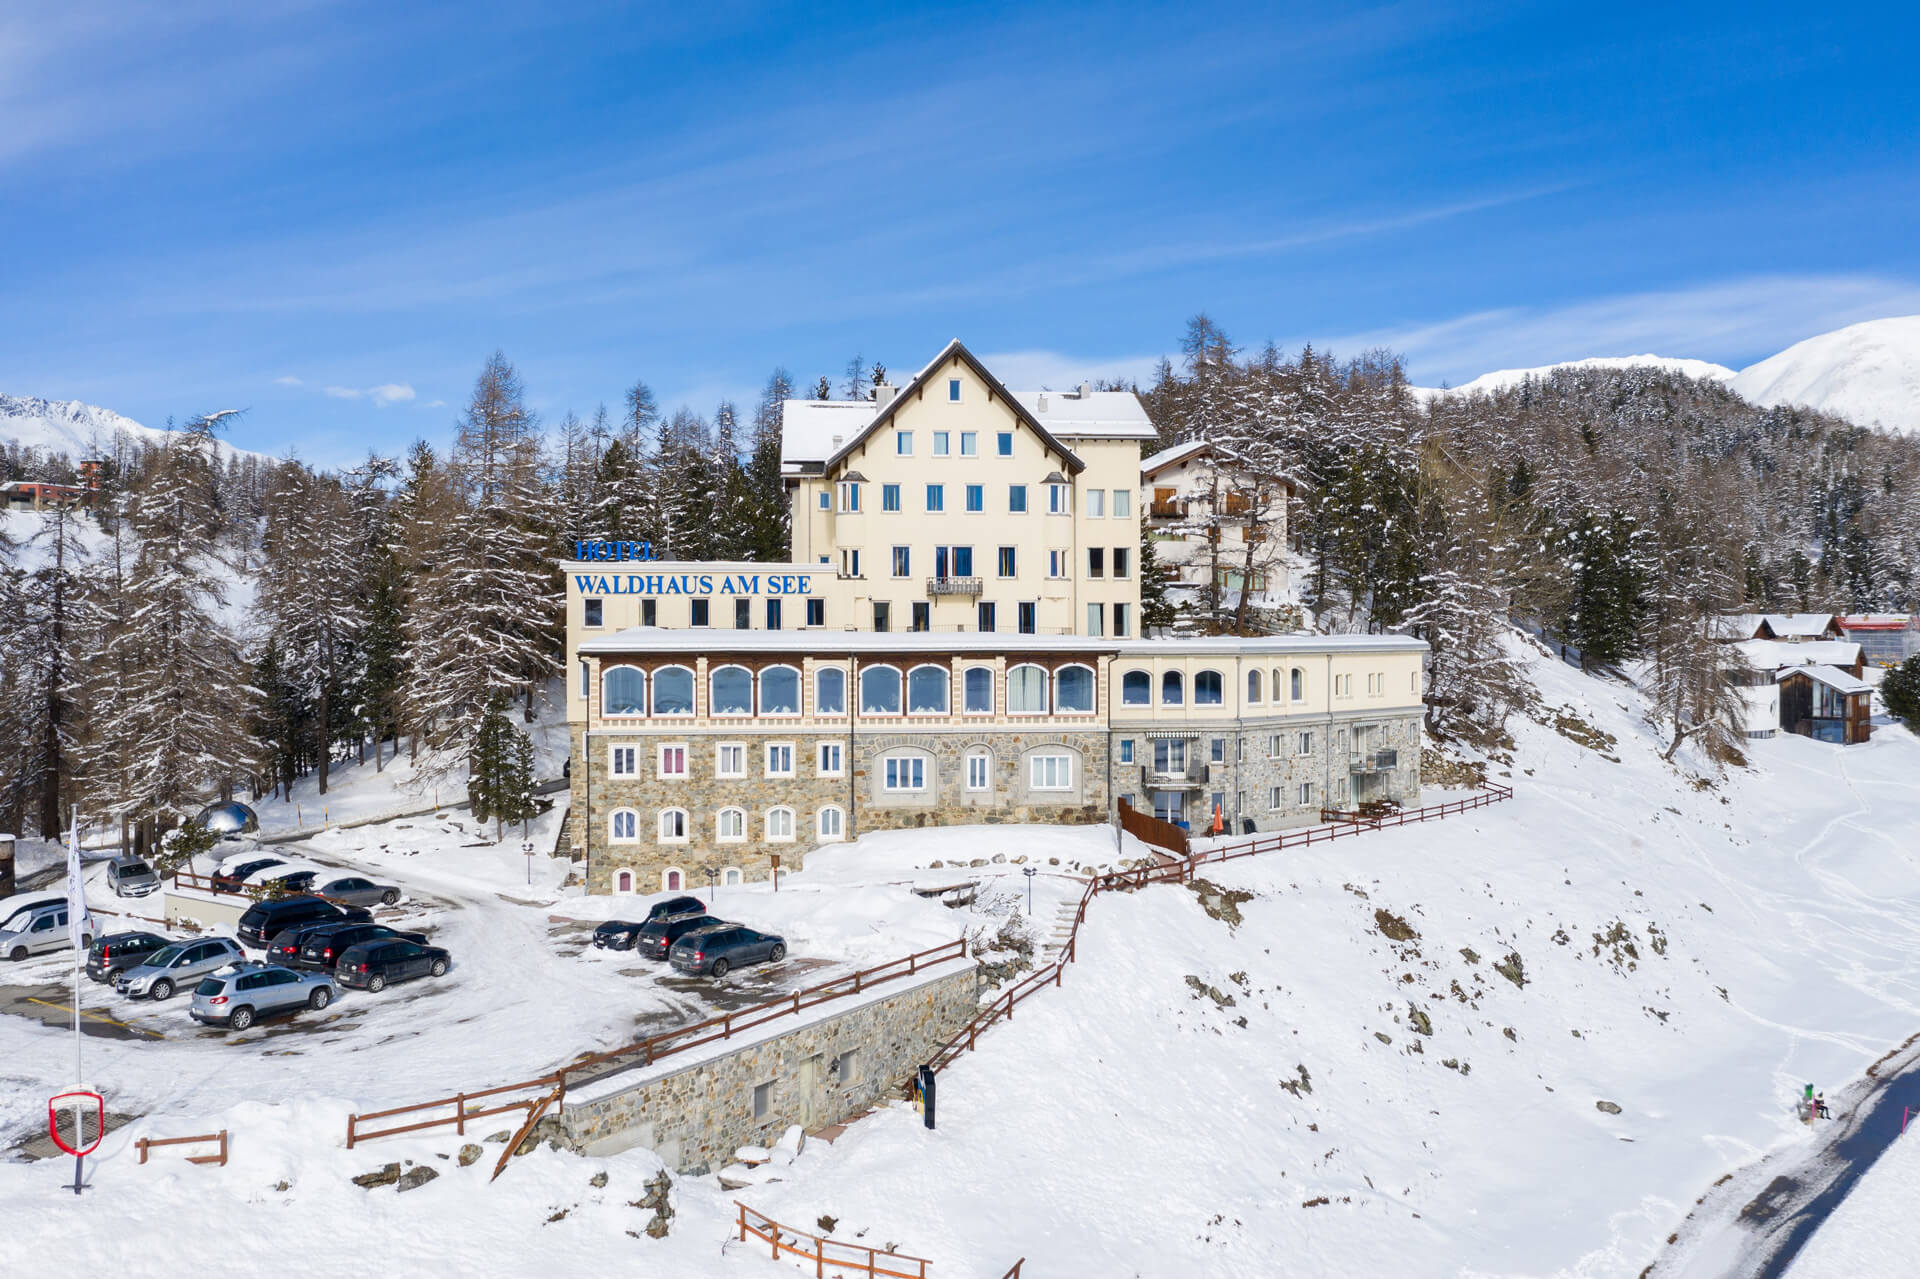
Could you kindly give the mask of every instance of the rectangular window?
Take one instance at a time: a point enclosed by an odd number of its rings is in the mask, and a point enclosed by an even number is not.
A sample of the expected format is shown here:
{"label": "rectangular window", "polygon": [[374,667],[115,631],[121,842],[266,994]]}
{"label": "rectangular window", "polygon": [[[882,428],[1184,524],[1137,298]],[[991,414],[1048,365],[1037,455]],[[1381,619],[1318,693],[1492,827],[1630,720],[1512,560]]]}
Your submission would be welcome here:
{"label": "rectangular window", "polygon": [[831,503],[831,495],[828,490],[822,489],[818,496],[818,509],[825,511],[830,509]]}
{"label": "rectangular window", "polygon": [[674,778],[684,778],[688,776],[687,761],[687,747],[683,745],[664,745],[658,748],[658,776],[663,779]]}
{"label": "rectangular window", "polygon": [[892,550],[892,576],[900,578],[909,577],[911,572],[910,561],[910,548],[905,546],[894,546]]}
{"label": "rectangular window", "polygon": [[737,779],[746,777],[745,752],[745,745],[736,743],[729,743],[716,746],[716,777],[724,779]]}
{"label": "rectangular window", "polygon": [[1092,489],[1087,492],[1086,499],[1086,514],[1088,518],[1104,518],[1105,490]]}
{"label": "rectangular window", "polygon": [[1017,604],[1018,622],[1018,633],[1028,635],[1037,633],[1036,606],[1034,602],[1021,602]]}
{"label": "rectangular window", "polygon": [[1114,603],[1113,608],[1113,638],[1128,638],[1130,634],[1130,606],[1125,603]]}
{"label": "rectangular window", "polygon": [[984,791],[988,789],[990,765],[989,756],[976,754],[966,757],[966,789],[970,791]]}
{"label": "rectangular window", "polygon": [[905,758],[890,758],[884,761],[884,790],[889,791],[920,791],[925,789],[924,759],[920,757]]}
{"label": "rectangular window", "polygon": [[589,698],[591,690],[591,665],[587,659],[581,658],[579,662],[579,698]]}
{"label": "rectangular window", "polygon": [[818,744],[817,770],[819,775],[825,777],[835,777],[843,774],[843,746],[836,742],[823,742]]}
{"label": "rectangular window", "polygon": [[1300,806],[1311,806],[1313,787],[1311,782],[1303,782],[1298,785],[1297,792],[1297,801]]}
{"label": "rectangular window", "polygon": [[977,628],[982,633],[993,633],[996,629],[996,608],[994,603],[989,601],[982,601],[977,606]]}
{"label": "rectangular window", "polygon": [[782,601],[778,599],[770,599],[765,602],[765,629],[776,631],[782,629]]}
{"label": "rectangular window", "polygon": [[935,513],[944,511],[944,487],[940,484],[927,484],[925,491],[927,512]]}
{"label": "rectangular window", "polygon": [[1275,786],[1270,789],[1269,800],[1269,810],[1280,810],[1283,806],[1283,791],[1281,786]]}
{"label": "rectangular window", "polygon": [[890,631],[890,606],[888,602],[882,601],[873,602],[873,631],[883,633]]}
{"label": "rectangular window", "polygon": [[1105,549],[1098,547],[1090,547],[1087,552],[1088,564],[1087,574],[1089,578],[1097,579],[1104,577],[1105,555]]}
{"label": "rectangular window", "polygon": [[1130,739],[1122,739],[1119,744],[1119,762],[1124,765],[1131,765],[1134,761],[1134,741]]}
{"label": "rectangular window", "polygon": [[583,624],[587,627],[599,627],[603,625],[603,601],[598,598],[588,598],[583,601]]}
{"label": "rectangular window", "polygon": [[1025,485],[1009,485],[1008,509],[1010,513],[1026,513],[1028,508],[1027,501],[1027,490]]}
{"label": "rectangular window", "polygon": [[819,627],[825,625],[824,607],[825,601],[821,599],[815,598],[806,600],[806,626],[811,627]]}
{"label": "rectangular window", "polygon": [[1313,734],[1309,732],[1301,732],[1298,736],[1297,753],[1303,755],[1311,754],[1313,750]]}
{"label": "rectangular window", "polygon": [[1210,762],[1214,764],[1225,764],[1225,739],[1213,738],[1210,742]]}
{"label": "rectangular window", "polygon": [[770,1081],[755,1086],[753,1092],[753,1117],[757,1120],[767,1118],[770,1113],[772,1092],[774,1084]]}
{"label": "rectangular window", "polygon": [[1156,774],[1169,775],[1185,773],[1187,766],[1187,742],[1182,739],[1156,739],[1153,744],[1153,769]]}
{"label": "rectangular window", "polygon": [[735,599],[734,604],[734,625],[735,629],[751,629],[751,601],[747,599]]}
{"label": "rectangular window", "polygon": [[1087,607],[1087,629],[1085,633],[1091,637],[1103,637],[1104,606],[1099,603],[1089,603]]}
{"label": "rectangular window", "polygon": [[960,434],[960,455],[964,457],[977,456],[977,432],[963,430]]}
{"label": "rectangular window", "polygon": [[637,762],[637,747],[627,746],[615,746],[610,749],[610,774],[614,777],[633,777],[638,775]]}
{"label": "rectangular window", "polygon": [[1053,578],[1063,578],[1067,576],[1067,552],[1063,550],[1053,550],[1049,553],[1049,562],[1048,577]]}
{"label": "rectangular window", "polygon": [[1284,734],[1274,734],[1269,736],[1268,749],[1268,758],[1275,759],[1284,757]]}
{"label": "rectangular window", "polygon": [[791,777],[795,776],[794,761],[794,746],[790,743],[767,743],[766,748],[766,777]]}
{"label": "rectangular window", "polygon": [[882,485],[882,510],[888,512],[898,512],[901,508],[901,489],[899,484],[895,483]]}
{"label": "rectangular window", "polygon": [[1066,755],[1035,755],[1030,757],[1030,789],[1037,791],[1052,791],[1071,790],[1072,784],[1071,757]]}
{"label": "rectangular window", "polygon": [[1128,577],[1130,573],[1130,548],[1124,547],[1114,547],[1112,553],[1112,576],[1117,579],[1123,579]]}
{"label": "rectangular window", "polygon": [[1003,457],[1011,457],[1013,453],[1013,432],[999,432],[996,437],[997,455]]}
{"label": "rectangular window", "polygon": [[949,402],[959,402],[961,399],[961,381],[957,378],[949,379]]}
{"label": "rectangular window", "polygon": [[841,509],[842,513],[858,513],[860,509],[860,484],[856,482],[842,482],[840,486]]}
{"label": "rectangular window", "polygon": [[1114,518],[1119,519],[1129,518],[1130,512],[1130,491],[1125,489],[1118,489],[1113,491],[1112,498],[1112,513]]}
{"label": "rectangular window", "polygon": [[832,1064],[830,1073],[835,1076],[840,1087],[847,1087],[859,1081],[861,1077],[861,1070],[858,1049],[850,1049],[836,1056]]}
{"label": "rectangular window", "polygon": [[924,601],[916,601],[911,604],[911,619],[910,630],[914,632],[925,632],[930,631],[930,602]]}
{"label": "rectangular window", "polygon": [[705,599],[696,599],[691,601],[690,618],[690,624],[694,627],[706,627],[710,625],[710,601]]}
{"label": "rectangular window", "polygon": [[961,578],[971,577],[973,573],[971,554],[972,548],[968,546],[953,546],[951,550],[952,573],[954,577]]}
{"label": "rectangular window", "polygon": [[1068,499],[1068,488],[1064,485],[1055,484],[1048,486],[1049,494],[1049,512],[1053,514],[1065,514],[1070,513],[1070,505]]}
{"label": "rectangular window", "polygon": [[896,455],[901,456],[910,456],[914,453],[913,444],[913,433],[909,431],[896,431]]}
{"label": "rectangular window", "polygon": [[641,625],[648,627],[657,625],[657,602],[652,599],[644,599],[641,605]]}
{"label": "rectangular window", "polygon": [[984,485],[970,484],[965,486],[965,511],[975,513],[984,512]]}
{"label": "rectangular window", "polygon": [[949,447],[950,433],[946,431],[933,431],[932,436],[932,451],[934,457],[944,457],[949,455],[950,451]]}
{"label": "rectangular window", "polygon": [[1017,576],[1017,547],[1003,546],[998,548],[998,575],[1002,578],[1011,578]]}
{"label": "rectangular window", "polygon": [[841,576],[846,577],[857,578],[861,576],[861,563],[860,552],[858,548],[841,548]]}

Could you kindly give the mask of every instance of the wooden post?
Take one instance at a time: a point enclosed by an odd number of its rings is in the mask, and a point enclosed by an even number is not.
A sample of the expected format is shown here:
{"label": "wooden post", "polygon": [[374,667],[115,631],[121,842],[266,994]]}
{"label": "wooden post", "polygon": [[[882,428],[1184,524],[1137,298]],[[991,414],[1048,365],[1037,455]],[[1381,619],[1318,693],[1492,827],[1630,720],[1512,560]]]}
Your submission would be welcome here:
{"label": "wooden post", "polygon": [[347,1120],[347,1149],[354,1149],[356,1135],[355,1130],[355,1124],[356,1116],[350,1113]]}
{"label": "wooden post", "polygon": [[227,1130],[222,1129],[219,1135],[220,1159],[219,1158],[220,1166],[225,1166],[227,1161]]}
{"label": "wooden post", "polygon": [[464,1092],[455,1096],[456,1113],[456,1128],[458,1134],[464,1136],[465,1131],[464,1126],[465,1113],[464,1108]]}
{"label": "wooden post", "polygon": [[138,1164],[144,1165],[147,1161],[149,1148],[149,1140],[145,1138],[141,1138],[136,1144],[139,1154]]}

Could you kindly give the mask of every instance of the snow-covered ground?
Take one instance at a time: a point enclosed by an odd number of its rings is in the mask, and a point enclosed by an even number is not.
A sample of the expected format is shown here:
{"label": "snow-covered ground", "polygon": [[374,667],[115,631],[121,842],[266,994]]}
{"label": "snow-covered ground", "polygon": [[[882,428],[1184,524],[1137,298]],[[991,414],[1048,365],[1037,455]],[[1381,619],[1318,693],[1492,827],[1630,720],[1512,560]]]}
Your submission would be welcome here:
{"label": "snow-covered ground", "polygon": [[1920,1200],[1920,1132],[1911,1139],[1897,1141],[1877,1162],[1812,1238],[1788,1273],[1791,1279],[1860,1279],[1864,1276],[1898,1276],[1920,1271],[1920,1213],[1915,1210]]}
{"label": "snow-covered ground", "polygon": [[[941,1076],[939,1131],[905,1108],[882,1109],[740,1198],[793,1227],[835,1217],[835,1232],[933,1259],[942,1279],[998,1278],[1019,1255],[1037,1275],[1639,1274],[1711,1182],[1746,1175],[1761,1152],[1815,1140],[1791,1109],[1806,1080],[1830,1093],[1913,1032],[1920,1001],[1920,883],[1910,829],[1920,801],[1920,742],[1886,724],[1867,747],[1835,748],[1792,737],[1752,744],[1753,769],[1708,786],[1661,763],[1632,692],[1538,658],[1539,721],[1516,721],[1512,802],[1451,819],[1209,869],[1242,921],[1175,885],[1096,897],[1063,986],[1037,995]],[[116,1136],[79,1205],[57,1188],[64,1167],[0,1162],[0,1202],[34,1205],[10,1231],[11,1255],[46,1255],[76,1239],[82,1261],[125,1264],[131,1240],[175,1245],[207,1273],[238,1273],[246,1263],[195,1247],[209,1202],[271,1217],[280,1245],[404,1272],[630,1264],[658,1273],[793,1274],[726,1241],[732,1203],[711,1178],[680,1178],[669,1240],[633,1238],[648,1215],[628,1206],[656,1165],[644,1150],[598,1161],[540,1151],[484,1187],[493,1158],[460,1170],[451,1133],[341,1149],[344,1113],[527,1076],[569,1056],[701,1015],[701,997],[626,956],[579,951],[590,921],[643,908],[645,899],[586,899],[560,884],[565,864],[536,856],[531,887],[516,835],[494,846],[460,813],[327,832],[286,851],[364,868],[408,887],[402,916],[428,925],[460,962],[443,984],[344,997],[328,1016],[229,1036],[188,1026],[182,1006],[131,1009],[91,986],[86,1007],[164,1031],[164,1041],[88,1038],[90,1077],[153,1132],[234,1129],[231,1167],[136,1166]],[[881,834],[811,855],[807,872],[718,893],[718,911],[787,933],[806,982],[958,936],[992,933],[1034,894],[1032,936],[1079,890],[1065,871],[1144,854],[1100,829],[1000,827]],[[69,1035],[28,1018],[0,1013],[4,1130],[34,1128],[46,1089],[67,1084]],[[351,1187],[346,1177],[401,1158],[437,1166],[442,1179],[403,1196]],[[958,911],[911,892],[977,880],[978,900]],[[35,959],[19,977],[54,979],[60,962]]]}

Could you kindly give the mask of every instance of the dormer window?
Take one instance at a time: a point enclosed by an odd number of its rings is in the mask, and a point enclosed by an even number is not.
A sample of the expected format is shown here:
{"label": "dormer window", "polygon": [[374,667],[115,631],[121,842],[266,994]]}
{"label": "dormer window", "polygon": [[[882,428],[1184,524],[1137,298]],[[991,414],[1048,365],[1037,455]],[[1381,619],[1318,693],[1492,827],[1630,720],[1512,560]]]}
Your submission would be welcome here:
{"label": "dormer window", "polygon": [[857,482],[842,481],[839,486],[840,498],[840,512],[845,513],[858,513],[860,509],[860,493],[861,485]]}
{"label": "dormer window", "polygon": [[1048,510],[1050,514],[1071,514],[1070,489],[1060,474],[1056,471],[1047,477],[1046,484],[1048,495]]}

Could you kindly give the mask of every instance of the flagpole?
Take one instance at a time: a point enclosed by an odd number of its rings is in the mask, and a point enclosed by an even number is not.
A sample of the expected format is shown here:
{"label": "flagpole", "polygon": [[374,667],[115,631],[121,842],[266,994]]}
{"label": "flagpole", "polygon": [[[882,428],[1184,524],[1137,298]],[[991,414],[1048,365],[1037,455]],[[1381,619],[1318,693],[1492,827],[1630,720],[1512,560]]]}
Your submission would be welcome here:
{"label": "flagpole", "polygon": [[[74,988],[73,992],[75,1061],[75,1088],[84,1086],[81,1055],[82,1049],[80,1001],[82,967],[86,958],[77,944],[74,948],[75,966],[73,976]],[[78,862],[78,827],[77,802],[71,808],[70,831],[70,845],[75,866]],[[69,902],[70,918],[76,905],[80,907],[82,921],[86,918],[83,895],[79,903]]]}

